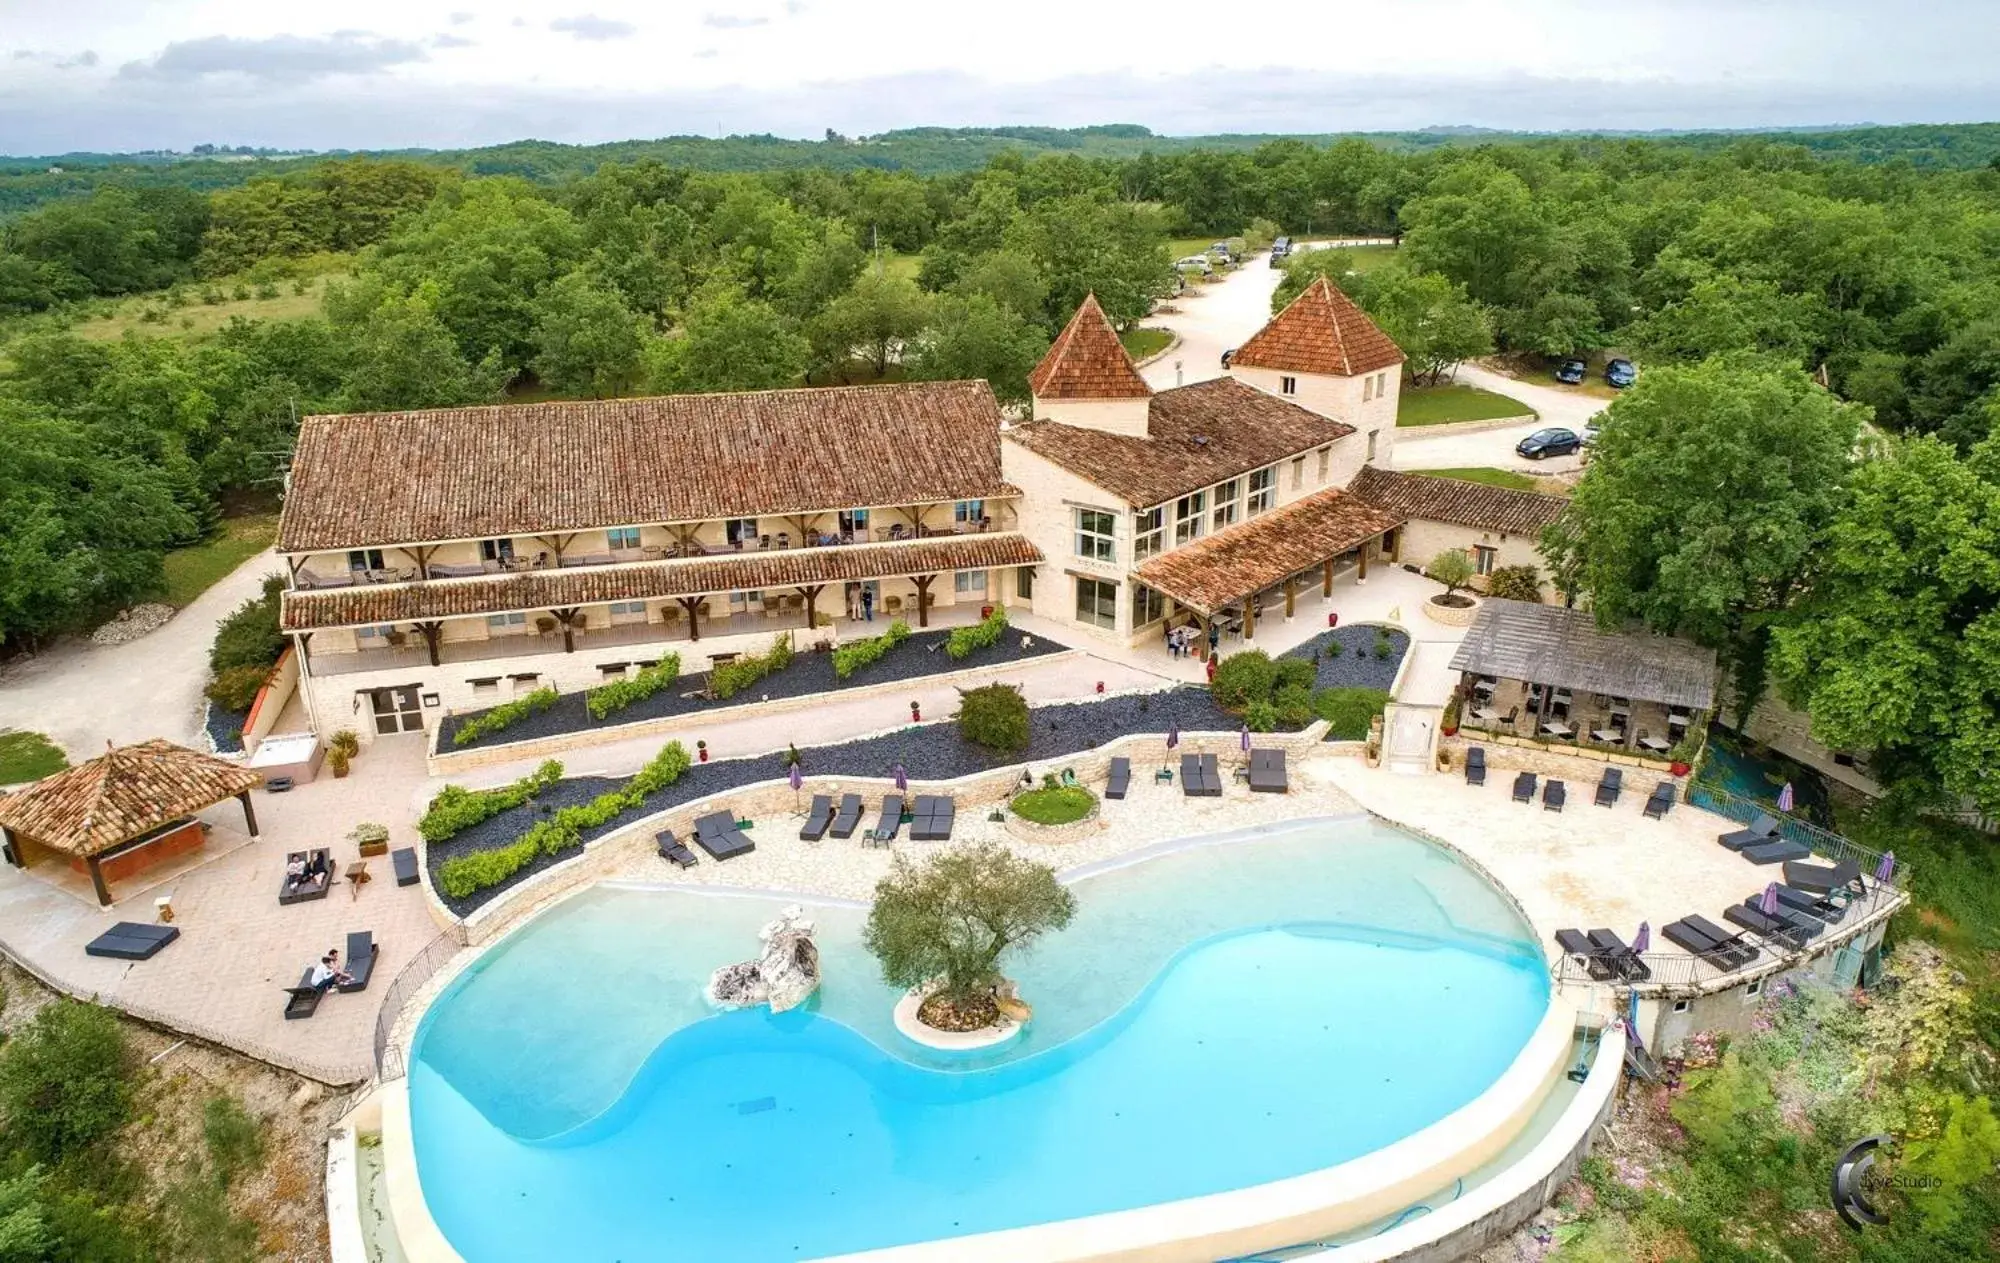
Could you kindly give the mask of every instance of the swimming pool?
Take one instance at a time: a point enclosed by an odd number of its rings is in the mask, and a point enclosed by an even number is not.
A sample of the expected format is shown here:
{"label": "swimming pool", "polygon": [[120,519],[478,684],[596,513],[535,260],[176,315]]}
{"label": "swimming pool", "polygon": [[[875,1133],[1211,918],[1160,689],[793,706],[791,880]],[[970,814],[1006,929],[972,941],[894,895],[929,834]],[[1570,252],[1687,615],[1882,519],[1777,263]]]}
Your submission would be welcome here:
{"label": "swimming pool", "polygon": [[[1074,880],[1081,906],[1074,925],[1009,966],[1037,1015],[1022,1039],[984,1054],[932,1053],[897,1034],[890,1018],[895,999],[859,942],[866,909],[798,900],[600,886],[551,909],[488,952],[433,1003],[413,1040],[409,1081],[411,1130],[424,1196],[439,1228],[468,1263],[553,1259],[797,1260],[1069,1219],[1237,1189],[1329,1167],[1397,1141],[1479,1097],[1510,1065],[1542,1018],[1550,993],[1541,955],[1509,901],[1443,850],[1368,818],[1303,823],[1169,851]],[[699,992],[714,966],[754,955],[756,929],[787,902],[805,902],[817,923],[825,983],[811,1007],[788,1014],[708,1012]]]}

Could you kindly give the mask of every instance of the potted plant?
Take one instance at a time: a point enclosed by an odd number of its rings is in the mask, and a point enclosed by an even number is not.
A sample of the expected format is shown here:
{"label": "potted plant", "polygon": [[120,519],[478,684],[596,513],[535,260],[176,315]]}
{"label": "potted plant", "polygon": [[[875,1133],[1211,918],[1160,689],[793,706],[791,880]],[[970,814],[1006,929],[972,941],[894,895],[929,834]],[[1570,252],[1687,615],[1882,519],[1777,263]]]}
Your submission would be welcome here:
{"label": "potted plant", "polygon": [[1443,736],[1454,737],[1458,734],[1460,725],[1460,710],[1461,702],[1458,695],[1454,694],[1444,709],[1441,723]]}
{"label": "potted plant", "polygon": [[360,822],[348,834],[349,839],[357,844],[358,854],[363,857],[381,856],[387,853],[390,836],[388,828],[380,824],[371,822]]}
{"label": "potted plant", "polygon": [[336,778],[342,778],[348,775],[352,759],[359,753],[359,737],[350,729],[341,729],[334,733],[329,740],[327,762]]}

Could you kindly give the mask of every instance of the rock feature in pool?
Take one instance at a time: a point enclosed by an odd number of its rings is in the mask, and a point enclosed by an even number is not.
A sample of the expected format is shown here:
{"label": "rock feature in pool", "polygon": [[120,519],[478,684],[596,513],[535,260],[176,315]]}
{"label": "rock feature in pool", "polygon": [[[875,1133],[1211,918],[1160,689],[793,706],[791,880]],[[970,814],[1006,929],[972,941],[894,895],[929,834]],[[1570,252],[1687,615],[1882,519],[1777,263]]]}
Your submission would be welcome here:
{"label": "rock feature in pool", "polygon": [[733,963],[716,969],[705,991],[709,1003],[717,1008],[732,1009],[768,1004],[773,1013],[783,1013],[805,1002],[820,987],[820,955],[813,938],[814,924],[798,905],[788,906],[759,932],[764,949],[757,960]]}

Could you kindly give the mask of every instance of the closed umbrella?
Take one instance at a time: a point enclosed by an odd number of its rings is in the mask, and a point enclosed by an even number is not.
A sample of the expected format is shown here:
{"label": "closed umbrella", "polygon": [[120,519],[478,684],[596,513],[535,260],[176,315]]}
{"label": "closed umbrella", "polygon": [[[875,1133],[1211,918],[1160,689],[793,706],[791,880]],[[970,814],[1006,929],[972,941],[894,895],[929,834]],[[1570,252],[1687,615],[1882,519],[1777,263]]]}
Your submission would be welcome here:
{"label": "closed umbrella", "polygon": [[1647,952],[1650,947],[1650,927],[1648,922],[1642,922],[1635,935],[1631,947],[1634,954],[1641,954]]}
{"label": "closed umbrella", "polygon": [[1896,863],[1894,854],[1891,850],[1883,855],[1878,865],[1875,875],[1876,882],[1885,884],[1891,881],[1894,873]]}
{"label": "closed umbrella", "polygon": [[1774,881],[1768,883],[1759,901],[1759,909],[1765,916],[1774,917],[1778,914],[1779,905],[1778,890],[1778,884]]}
{"label": "closed umbrella", "polygon": [[1240,745],[1243,752],[1249,752],[1251,748],[1251,735],[1246,723],[1242,726],[1240,734]]}
{"label": "closed umbrella", "polygon": [[1777,798],[1777,809],[1781,812],[1788,813],[1793,810],[1794,802],[1794,788],[1791,782],[1787,781],[1783,786]]}
{"label": "closed umbrella", "polygon": [[1179,744],[1180,736],[1177,722],[1172,724],[1166,738],[1166,748],[1170,750],[1174,749]]}
{"label": "closed umbrella", "polygon": [[894,783],[899,793],[907,792],[908,786],[907,772],[905,766],[899,762],[893,768]]}
{"label": "closed umbrella", "polygon": [[797,797],[802,785],[802,774],[799,764],[793,763],[790,767],[787,779],[790,787],[795,791],[795,808],[798,804]]}

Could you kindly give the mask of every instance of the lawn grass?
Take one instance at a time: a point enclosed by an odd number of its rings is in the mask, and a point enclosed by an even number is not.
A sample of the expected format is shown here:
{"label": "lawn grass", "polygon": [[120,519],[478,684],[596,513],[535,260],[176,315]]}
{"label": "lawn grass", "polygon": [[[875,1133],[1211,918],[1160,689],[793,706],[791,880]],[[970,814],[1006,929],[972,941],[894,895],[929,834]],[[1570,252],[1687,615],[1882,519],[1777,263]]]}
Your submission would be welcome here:
{"label": "lawn grass", "polygon": [[275,513],[258,513],[224,519],[215,537],[201,544],[168,552],[163,560],[166,583],[165,601],[177,608],[185,607],[213,585],[274,542],[278,519]]}
{"label": "lawn grass", "polygon": [[1120,340],[1128,354],[1136,361],[1144,359],[1163,350],[1171,343],[1173,336],[1169,330],[1137,326],[1120,333]]}
{"label": "lawn grass", "polygon": [[1229,234],[1169,239],[1168,246],[1173,258],[1178,259],[1192,255],[1205,254],[1211,245],[1220,240],[1227,240]]}
{"label": "lawn grass", "polygon": [[[167,307],[163,294],[136,295],[117,302],[104,313],[77,322],[72,331],[88,340],[117,340],[130,331],[144,337],[199,338],[214,334],[236,316],[256,320],[295,320],[319,314],[326,285],[343,277],[330,273],[308,278],[304,294],[295,293],[292,280],[278,282],[278,295],[268,298],[226,299],[213,305],[200,302],[201,283],[191,283],[184,288],[190,300],[178,308]],[[148,310],[164,310],[165,319],[155,323],[141,317]],[[223,279],[215,284],[225,295],[232,292],[237,282]]]}
{"label": "lawn grass", "polygon": [[1462,468],[1427,469],[1409,471],[1421,474],[1495,486],[1515,490],[1537,490],[1540,484],[1534,477],[1516,471],[1490,467],[1467,467]]}
{"label": "lawn grass", "polygon": [[1352,260],[1352,270],[1358,273],[1368,273],[1388,263],[1396,257],[1397,247],[1388,245],[1367,245],[1363,246],[1345,247]]}
{"label": "lawn grass", "polygon": [[69,767],[63,751],[38,732],[11,730],[0,732],[0,785],[17,784],[40,779]]}
{"label": "lawn grass", "polygon": [[1083,820],[1097,804],[1096,794],[1082,786],[1055,786],[1031,790],[1016,795],[1009,804],[1012,811],[1023,818],[1040,825],[1060,825]]}
{"label": "lawn grass", "polygon": [[1397,424],[1400,428],[1508,418],[1532,418],[1538,415],[1531,407],[1509,396],[1466,385],[1442,385],[1417,387],[1405,385],[1400,393]]}
{"label": "lawn grass", "polygon": [[922,260],[918,254],[885,251],[880,257],[884,274],[891,277],[908,280],[914,283],[917,279],[922,265]]}

